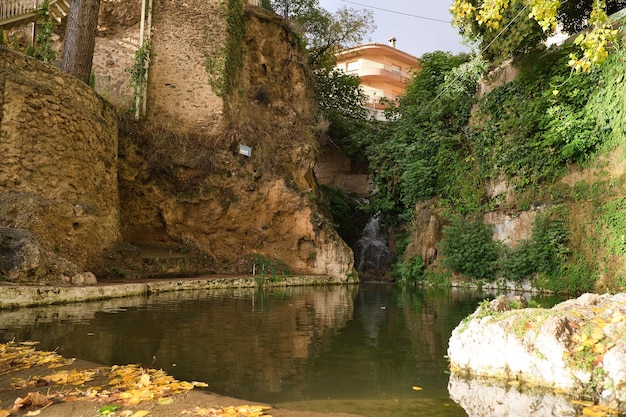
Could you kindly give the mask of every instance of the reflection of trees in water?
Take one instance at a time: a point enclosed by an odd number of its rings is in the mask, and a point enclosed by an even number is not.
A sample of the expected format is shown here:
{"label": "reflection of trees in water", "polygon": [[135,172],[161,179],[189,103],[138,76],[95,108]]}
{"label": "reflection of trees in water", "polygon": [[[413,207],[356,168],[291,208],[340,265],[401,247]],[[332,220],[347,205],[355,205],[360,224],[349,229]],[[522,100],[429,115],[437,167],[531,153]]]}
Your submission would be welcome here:
{"label": "reflection of trees in water", "polygon": [[332,286],[323,289],[301,288],[269,289],[264,292],[240,294],[214,292],[209,298],[206,292],[167,293],[141,300],[122,299],[112,305],[93,304],[73,305],[70,312],[63,306],[45,308],[43,313],[13,319],[13,323],[18,322],[29,325],[27,330],[13,332],[9,338],[41,340],[44,347],[51,349],[59,347],[61,353],[107,364],[138,363],[165,369],[180,379],[205,380],[211,389],[224,394],[233,393],[240,396],[260,391],[280,392],[286,384],[294,384],[305,375],[301,371],[312,357],[318,355],[321,348],[352,317],[353,303],[357,287]]}

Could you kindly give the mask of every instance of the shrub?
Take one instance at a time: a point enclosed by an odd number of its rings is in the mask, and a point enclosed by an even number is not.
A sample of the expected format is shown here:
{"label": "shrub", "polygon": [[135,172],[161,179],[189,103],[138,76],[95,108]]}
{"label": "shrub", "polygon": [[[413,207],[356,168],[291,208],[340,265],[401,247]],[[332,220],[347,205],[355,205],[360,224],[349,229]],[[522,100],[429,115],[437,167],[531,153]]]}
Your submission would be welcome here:
{"label": "shrub", "polygon": [[468,220],[461,216],[454,216],[450,225],[444,226],[443,231],[444,237],[441,243],[441,248],[444,255],[443,265],[455,271],[472,278],[479,278],[491,279],[495,278],[496,266],[500,251],[500,244],[492,239],[492,231],[490,227],[477,220]]}

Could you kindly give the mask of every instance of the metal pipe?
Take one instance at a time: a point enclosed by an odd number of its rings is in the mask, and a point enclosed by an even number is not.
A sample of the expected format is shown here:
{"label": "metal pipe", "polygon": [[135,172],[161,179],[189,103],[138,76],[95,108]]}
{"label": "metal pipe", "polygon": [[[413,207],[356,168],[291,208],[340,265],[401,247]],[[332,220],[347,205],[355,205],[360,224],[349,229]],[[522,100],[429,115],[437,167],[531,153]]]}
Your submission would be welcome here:
{"label": "metal pipe", "polygon": [[[145,117],[147,109],[148,80],[150,61],[150,54],[149,54],[146,61],[145,66],[145,78],[142,93],[143,102],[142,107],[142,113]],[[147,39],[150,43],[150,48],[152,48],[151,37],[152,10],[153,6],[153,0],[149,0],[148,11],[147,33],[146,34]]]}
{"label": "metal pipe", "polygon": [[[141,18],[140,22],[139,45],[140,50],[143,46],[144,38],[145,18],[146,0],[142,0]],[[140,116],[141,102],[141,91],[143,91],[143,85],[140,90],[140,94],[136,95],[135,106],[135,120],[139,120]]]}

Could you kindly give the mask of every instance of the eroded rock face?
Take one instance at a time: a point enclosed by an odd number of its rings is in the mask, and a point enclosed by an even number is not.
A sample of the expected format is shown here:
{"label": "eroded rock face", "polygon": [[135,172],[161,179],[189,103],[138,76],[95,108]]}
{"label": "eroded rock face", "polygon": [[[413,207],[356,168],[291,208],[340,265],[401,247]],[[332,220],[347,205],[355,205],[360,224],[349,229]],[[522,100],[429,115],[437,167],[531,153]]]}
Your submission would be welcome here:
{"label": "eroded rock face", "polygon": [[430,200],[421,201],[416,204],[415,210],[415,214],[412,225],[411,240],[404,254],[404,260],[409,261],[411,257],[418,255],[422,258],[424,266],[428,266],[437,260],[438,256],[437,245],[442,238],[443,221],[440,216],[441,209],[439,208],[437,199],[428,199]]}
{"label": "eroded rock face", "polygon": [[22,229],[0,227],[0,274],[6,281],[20,283],[91,285],[96,283],[95,274],[88,272],[83,272],[73,263],[56,255],[52,252],[45,249],[29,231]]}
{"label": "eroded rock face", "polygon": [[[245,12],[245,33],[241,66],[235,77],[233,94],[223,100],[228,103],[222,115],[222,100],[212,91],[202,52],[217,56],[223,47],[225,33],[210,35],[225,22],[212,23],[221,13],[210,13],[218,2],[193,0],[184,2],[157,2],[153,40],[156,49],[148,108],[153,114],[140,142],[131,134],[120,138],[120,187],[123,234],[126,241],[141,247],[167,246],[182,244],[204,253],[211,259],[206,273],[252,273],[261,259],[281,273],[330,275],[342,281],[355,276],[352,251],[341,239],[317,206],[313,169],[319,144],[313,130],[316,119],[311,77],[293,32],[280,17],[262,8],[248,6]],[[194,28],[176,32],[178,36],[173,37],[164,27]],[[252,148],[250,157],[239,154],[239,144]],[[215,42],[201,43],[199,37],[211,37]],[[214,124],[207,120],[215,116]]]}
{"label": "eroded rock face", "polygon": [[450,339],[448,353],[452,370],[456,373],[510,380],[523,381],[542,386],[564,390],[572,394],[588,396],[602,404],[622,411],[626,410],[626,311],[626,293],[614,295],[604,295],[586,294],[576,299],[567,301],[549,309],[524,308],[503,311],[503,304],[515,305],[512,301],[500,298],[482,306],[454,330]]}

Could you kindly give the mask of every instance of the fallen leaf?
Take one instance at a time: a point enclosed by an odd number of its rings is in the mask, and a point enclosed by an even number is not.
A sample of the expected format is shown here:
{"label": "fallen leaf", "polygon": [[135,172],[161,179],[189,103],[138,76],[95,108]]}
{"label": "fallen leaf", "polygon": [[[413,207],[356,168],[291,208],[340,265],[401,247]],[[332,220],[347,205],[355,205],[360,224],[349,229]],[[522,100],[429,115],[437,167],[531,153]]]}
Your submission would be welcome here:
{"label": "fallen leaf", "polygon": [[423,388],[418,386],[413,386],[412,389],[416,391],[420,391],[424,389]]}
{"label": "fallen leaf", "polygon": [[122,406],[120,406],[115,404],[111,404],[100,408],[98,411],[99,414],[103,415],[107,415],[112,414]]}
{"label": "fallen leaf", "polygon": [[41,413],[41,409],[36,410],[30,411],[25,414],[26,417],[31,417],[39,415]]}
{"label": "fallen leaf", "polygon": [[133,417],[144,417],[150,413],[150,411],[146,410],[139,410],[130,416]]}
{"label": "fallen leaf", "polygon": [[157,403],[160,405],[165,405],[172,404],[174,401],[172,397],[162,397],[157,400]]}

